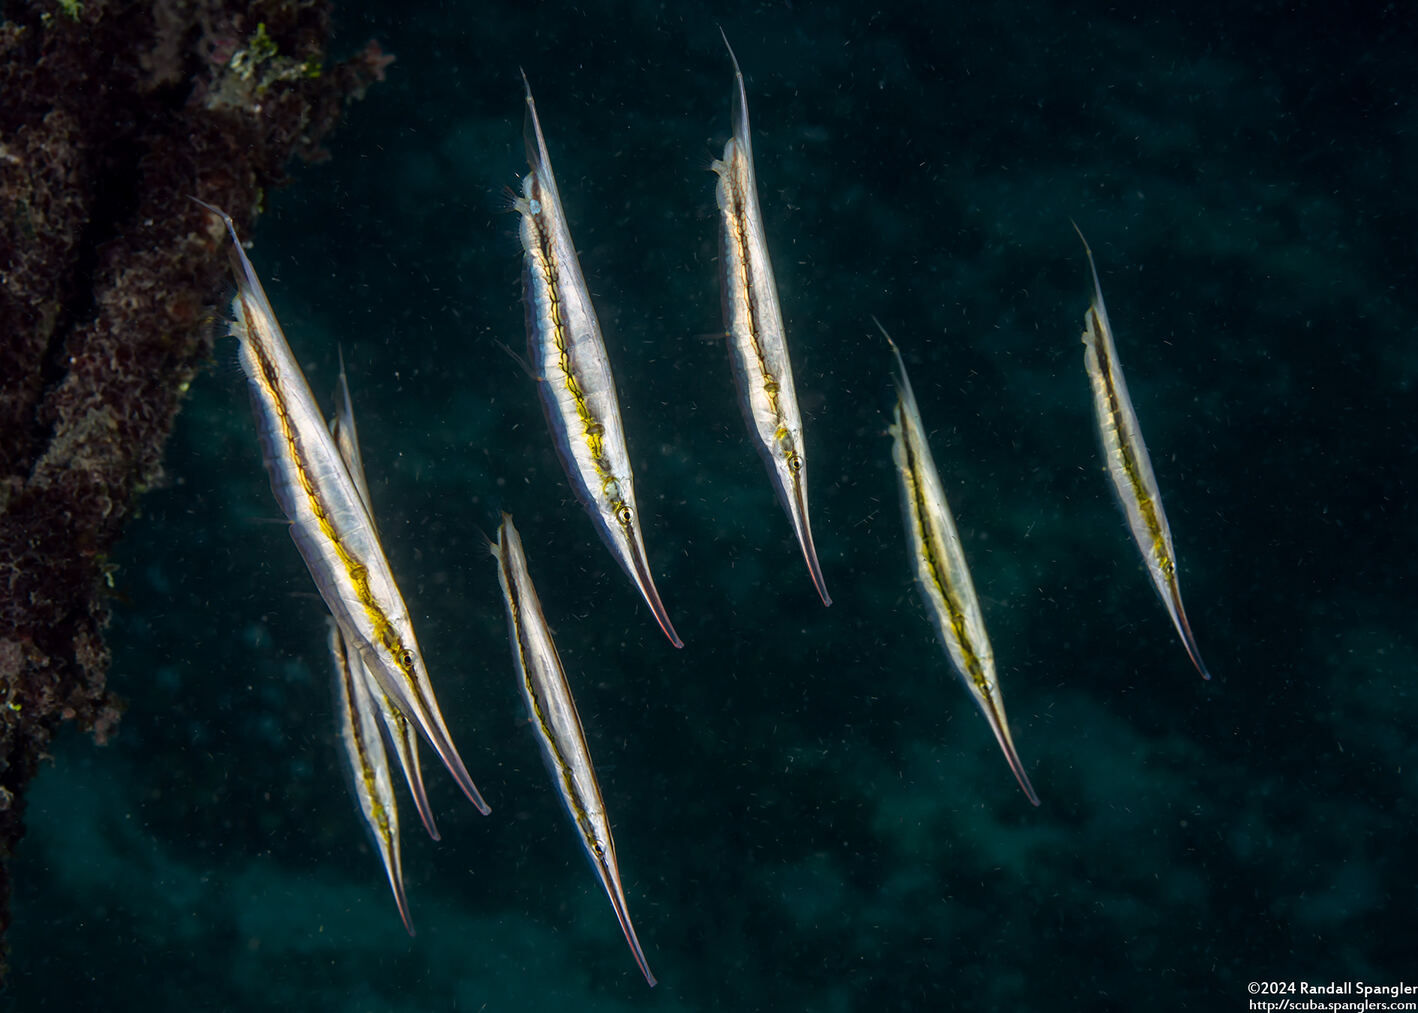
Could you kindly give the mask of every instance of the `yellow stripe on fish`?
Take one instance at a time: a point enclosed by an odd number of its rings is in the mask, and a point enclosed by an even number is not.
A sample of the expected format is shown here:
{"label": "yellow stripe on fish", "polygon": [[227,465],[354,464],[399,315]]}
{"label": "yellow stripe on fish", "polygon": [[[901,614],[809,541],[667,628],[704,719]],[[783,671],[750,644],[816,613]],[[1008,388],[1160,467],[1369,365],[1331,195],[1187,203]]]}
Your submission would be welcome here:
{"label": "yellow stripe on fish", "polygon": [[232,243],[229,253],[237,283],[231,332],[239,340],[242,364],[249,378],[258,433],[273,492],[291,524],[290,532],[328,608],[370,672],[401,713],[415,721],[469,799],[485,814],[491,812],[469,775],[448,733],[415,638],[412,621],[392,574],[364,500],[339,453],[228,215],[200,201],[196,202],[222,219]]}
{"label": "yellow stripe on fish", "polygon": [[675,647],[682,647],[650,573],[635,497],[633,473],[625,441],[618,398],[600,326],[586,286],[565,217],[531,91],[524,76],[526,111],[524,138],[530,169],[512,206],[520,216],[520,234],[524,252],[523,290],[526,307],[528,354],[552,437],[569,481],[611,553],[637,587],[663,632]]}
{"label": "yellow stripe on fish", "polygon": [[758,201],[744,80],[735,55],[724,37],[734,67],[733,134],[724,146],[723,158],[710,165],[717,178],[716,201],[720,214],[721,283],[728,352],[744,418],[767,468],[777,496],[792,525],[813,582],[824,605],[831,605],[815,547],[809,518],[805,443],[778,296]]}
{"label": "yellow stripe on fish", "polygon": [[1125,513],[1131,534],[1147,566],[1154,585],[1193,664],[1205,680],[1211,677],[1203,662],[1182,603],[1172,538],[1150,459],[1128,391],[1117,352],[1091,248],[1075,222],[1074,226],[1084,246],[1093,283],[1092,301],[1085,315],[1085,327],[1082,338],[1085,349],[1085,365],[1092,389],[1094,408],[1105,460],[1114,490]]}
{"label": "yellow stripe on fish", "polygon": [[891,432],[913,572],[933,623],[954,667],[988,722],[1012,772],[1032,804],[1040,805],[1014,744],[997,679],[994,656],[960,538],[933,458],[901,353],[880,323],[876,322],[894,353],[898,370],[896,381],[898,395]]}
{"label": "yellow stripe on fish", "polygon": [[565,807],[576,827],[583,847],[603,886],[639,969],[652,988],[656,983],[630,920],[609,820],[567,677],[529,574],[523,544],[510,516],[504,512],[492,552],[496,556],[513,651],[523,695],[543,755]]}

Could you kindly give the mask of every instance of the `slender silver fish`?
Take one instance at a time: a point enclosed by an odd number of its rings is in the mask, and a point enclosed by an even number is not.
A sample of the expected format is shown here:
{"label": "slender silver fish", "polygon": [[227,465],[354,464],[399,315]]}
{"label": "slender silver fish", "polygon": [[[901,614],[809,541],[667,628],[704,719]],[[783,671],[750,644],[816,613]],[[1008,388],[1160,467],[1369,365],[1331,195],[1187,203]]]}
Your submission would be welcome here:
{"label": "slender silver fish", "polygon": [[919,410],[900,352],[878,320],[877,325],[890,344],[898,367],[896,382],[898,397],[890,430],[893,440],[893,456],[899,476],[904,518],[916,580],[940,638],[956,670],[988,722],[1013,773],[1032,804],[1040,805],[1013,742],[996,676],[993,652],[961,543],[931,452]]}
{"label": "slender silver fish", "polygon": [[[354,692],[363,692],[371,706],[377,706],[389,741],[399,762],[424,827],[434,840],[440,840],[423,781],[417,742],[417,733],[360,659],[357,651],[349,653],[337,623],[332,637],[340,639],[342,653],[349,656],[349,666],[359,675],[354,681]],[[338,450],[373,524],[373,512],[361,455],[343,358],[340,354],[339,403],[336,416],[328,423]]]}
{"label": "slender silver fish", "polygon": [[342,635],[338,623],[330,619],[329,646],[335,669],[337,702],[341,718],[341,737],[361,812],[379,850],[401,918],[408,933],[414,935],[403,884],[398,814],[387,758],[382,740],[375,706],[365,682],[361,660]]}
{"label": "slender silver fish", "polygon": [[503,513],[496,543],[490,546],[498,562],[511,642],[524,697],[545,760],[566,809],[576,827],[586,853],[607,894],[635,960],[651,988],[656,984],[630,919],[620,877],[612,833],[582,727],[566,676],[529,574],[521,540],[510,515]]}
{"label": "slender silver fish", "polygon": [[1123,507],[1132,536],[1145,561],[1155,587],[1164,604],[1192,662],[1205,680],[1211,677],[1202,660],[1182,603],[1171,533],[1149,457],[1118,358],[1092,251],[1078,226],[1074,224],[1085,249],[1094,286],[1093,297],[1086,315],[1082,340],[1085,347],[1085,364],[1092,390],[1094,407],[1107,467],[1116,494]]}
{"label": "slender silver fish", "polygon": [[522,195],[511,205],[520,215],[520,233],[524,251],[523,285],[530,361],[554,442],[572,486],[616,560],[635,583],[666,636],[677,648],[683,646],[664,608],[650,572],[635,500],[633,474],[626,446],[616,390],[598,320],[585,283],[566,220],[530,88],[523,76],[526,87],[525,147],[531,171],[523,178]]}
{"label": "slender silver fish", "polygon": [[716,199],[720,214],[722,300],[729,355],[744,417],[773,482],[776,493],[793,526],[814,584],[825,606],[831,603],[817,556],[809,520],[805,443],[774,276],[767,248],[757,192],[744,79],[735,56],[725,37],[734,68],[733,136],[726,142],[722,158],[710,166],[717,176]]}
{"label": "slender silver fish", "polygon": [[291,523],[290,532],[328,608],[366,665],[400,712],[414,720],[470,800],[485,814],[491,812],[470,777],[447,731],[416,641],[408,610],[396,585],[362,498],[340,455],[228,215],[210,205],[196,201],[223,221],[232,241],[230,256],[237,284],[231,333],[239,340],[242,363],[248,378],[263,454],[275,497]]}

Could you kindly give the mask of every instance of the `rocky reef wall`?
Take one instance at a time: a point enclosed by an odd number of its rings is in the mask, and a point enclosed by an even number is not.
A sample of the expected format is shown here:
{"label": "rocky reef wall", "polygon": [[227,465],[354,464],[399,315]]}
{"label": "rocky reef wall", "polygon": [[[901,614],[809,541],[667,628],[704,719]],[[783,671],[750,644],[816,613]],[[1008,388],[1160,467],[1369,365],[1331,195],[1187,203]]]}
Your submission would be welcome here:
{"label": "rocky reef wall", "polygon": [[65,0],[7,5],[0,28],[0,344],[0,934],[9,925],[7,858],[23,831],[24,791],[60,723],[74,720],[102,743],[120,718],[121,704],[106,688],[107,557],[143,490],[162,480],[161,454],[189,381],[209,358],[227,281],[223,232],[187,195],[222,205],[245,231],[294,155],[315,162],[327,156],[321,145],[349,99],[359,97],[390,61],[374,42],[343,64],[327,63],[331,5],[323,0],[155,0],[145,3]]}

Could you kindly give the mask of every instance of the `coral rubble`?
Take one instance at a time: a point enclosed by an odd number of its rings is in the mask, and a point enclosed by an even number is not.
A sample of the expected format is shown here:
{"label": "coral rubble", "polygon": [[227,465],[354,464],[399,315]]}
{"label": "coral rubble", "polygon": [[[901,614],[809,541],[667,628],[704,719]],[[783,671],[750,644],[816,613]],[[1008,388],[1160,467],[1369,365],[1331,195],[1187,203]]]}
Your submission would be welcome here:
{"label": "coral rubble", "polygon": [[374,43],[345,63],[327,67],[329,0],[156,0],[136,4],[94,0],[10,5],[0,29],[0,351],[0,934],[8,925],[9,882],[3,866],[22,831],[23,792],[58,725],[73,719],[102,743],[118,721],[119,703],[105,688],[106,559],[140,490],[160,479],[162,451],[189,380],[210,356],[212,325],[227,280],[223,242],[210,216],[186,198],[194,194],[228,209],[245,233],[266,188],[280,182],[290,157],[325,158],[321,143],[349,98],[359,97],[390,61]]}

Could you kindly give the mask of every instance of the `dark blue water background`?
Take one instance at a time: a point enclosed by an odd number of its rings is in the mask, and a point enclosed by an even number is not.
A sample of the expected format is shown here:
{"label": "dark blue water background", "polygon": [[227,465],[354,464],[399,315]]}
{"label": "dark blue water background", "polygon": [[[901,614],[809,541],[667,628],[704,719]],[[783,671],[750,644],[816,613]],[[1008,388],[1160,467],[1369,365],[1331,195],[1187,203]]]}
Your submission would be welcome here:
{"label": "dark blue water background", "polygon": [[[405,806],[405,871],[417,939],[406,938],[340,772],[321,604],[270,498],[231,340],[192,390],[168,454],[166,485],[148,495],[117,560],[112,686],[130,702],[118,738],[105,749],[69,730],[35,785],[18,860],[9,1004],[16,1009],[621,1010],[1244,1010],[1250,980],[1415,979],[1415,474],[1418,441],[1414,55],[1411,15],[1277,4],[1184,6],[1156,15],[1105,5],[749,6],[585,4],[579,8],[341,4],[336,50],[349,53],[375,35],[399,60],[332,142],[334,158],[271,194],[251,254],[314,389],[328,406],[343,346],[379,521],[456,743],[495,812],[480,818],[430,758],[426,769],[444,840],[433,845]],[[519,245],[499,193],[522,173],[520,65],[530,80],[619,382],[650,558],[686,649],[671,649],[569,493],[529,379],[495,344],[523,345]],[[761,192],[805,417],[815,527],[833,608],[822,608],[740,418],[721,341],[712,160],[728,134],[731,74],[716,24],[733,40],[747,77]],[[869,319],[877,314],[903,346],[984,607],[1017,743],[1044,805],[1030,808],[935,639],[911,581],[888,444],[889,358]],[[501,506],[514,512],[576,692],[616,834],[632,914],[661,987],[645,988],[545,774],[518,698],[494,569],[482,540]],[[1196,676],[1149,584],[1100,466],[1079,338],[1090,282],[1071,216],[1091,238],[1128,378],[1170,515],[1190,614],[1215,682]]]}

